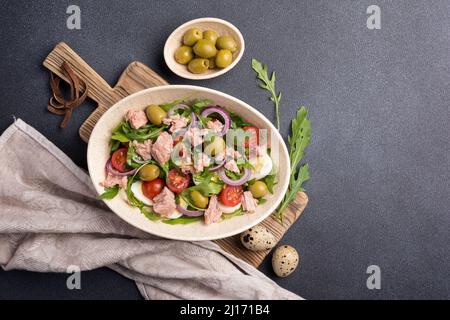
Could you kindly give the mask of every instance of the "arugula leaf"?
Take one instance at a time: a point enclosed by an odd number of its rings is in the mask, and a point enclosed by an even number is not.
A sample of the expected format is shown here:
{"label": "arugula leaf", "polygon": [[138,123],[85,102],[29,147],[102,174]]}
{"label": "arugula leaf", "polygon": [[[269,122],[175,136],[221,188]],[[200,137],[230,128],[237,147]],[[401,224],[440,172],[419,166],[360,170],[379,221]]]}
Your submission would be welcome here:
{"label": "arugula leaf", "polygon": [[116,140],[122,143],[126,143],[130,141],[136,140],[140,142],[150,139],[154,140],[158,137],[160,133],[168,127],[165,125],[161,126],[151,125],[146,125],[138,129],[135,129],[130,126],[128,122],[123,121],[113,130],[111,139]]}
{"label": "arugula leaf", "polygon": [[192,107],[192,109],[195,113],[200,114],[203,109],[208,106],[213,104],[213,101],[209,99],[195,99],[192,103],[191,109]]}
{"label": "arugula leaf", "polygon": [[124,133],[120,132],[117,132],[113,134],[111,138],[112,140],[116,140],[122,143],[125,143],[130,141],[130,140]]}
{"label": "arugula leaf", "polygon": [[109,200],[114,198],[118,193],[120,188],[116,184],[116,186],[108,188],[105,188],[105,190],[100,196],[101,199]]}
{"label": "arugula leaf", "polygon": [[185,102],[187,101],[184,99],[180,99],[167,103],[158,105],[167,112],[168,111],[178,104]]}
{"label": "arugula leaf", "polygon": [[137,155],[133,146],[131,142],[130,142],[128,146],[128,149],[126,157],[126,164],[131,167],[133,167],[133,158],[136,157],[137,157]]}
{"label": "arugula leaf", "polygon": [[230,219],[234,217],[243,215],[243,213],[244,215],[243,210],[241,206],[240,208],[233,212],[229,214],[222,214],[221,218],[222,220],[222,221]]}
{"label": "arugula leaf", "polygon": [[288,141],[290,148],[291,174],[289,185],[289,189],[276,213],[276,217],[282,220],[282,212],[295,198],[297,192],[304,191],[302,184],[309,180],[309,168],[307,164],[303,164],[301,163],[305,154],[305,150],[310,142],[310,123],[307,114],[307,110],[303,105],[297,112],[295,119],[293,119],[291,126],[292,132],[288,139]]}
{"label": "arugula leaf", "polygon": [[168,174],[170,167],[170,162],[172,161],[168,162],[167,162],[162,165],[156,162],[153,163],[157,165],[163,170],[163,177],[161,178],[165,178],[169,175]]}
{"label": "arugula leaf", "polygon": [[256,201],[258,201],[258,205],[263,204],[267,202],[267,199],[263,198],[260,198]]}
{"label": "arugula leaf", "polygon": [[280,130],[280,123],[279,104],[282,95],[281,92],[276,93],[275,82],[276,78],[274,71],[269,78],[268,72],[267,65],[263,64],[256,59],[252,59],[252,69],[257,73],[257,78],[260,82],[259,83],[259,87],[266,90],[270,92],[271,95],[270,100],[274,103],[276,115],[277,123],[277,129]]}
{"label": "arugula leaf", "polygon": [[241,128],[245,126],[253,126],[253,125],[245,120],[234,112],[228,111],[229,115],[231,119],[231,128],[234,129]]}
{"label": "arugula leaf", "polygon": [[110,153],[112,153],[118,149],[120,145],[120,141],[116,140],[111,140],[110,143]]}
{"label": "arugula leaf", "polygon": [[274,186],[276,183],[276,174],[270,174],[263,178],[263,179],[266,185],[267,185],[268,191],[272,194],[273,194],[273,190]]}
{"label": "arugula leaf", "polygon": [[204,218],[202,217],[204,216],[194,217],[182,216],[182,217],[175,219],[170,219],[162,220],[163,223],[171,225],[180,224],[188,224],[199,221]]}
{"label": "arugula leaf", "polygon": [[194,173],[192,177],[195,184],[198,185],[205,182],[207,183],[211,181],[213,182],[217,182],[218,180],[218,174],[214,172],[211,172],[207,170],[204,170],[204,171],[196,173]]}
{"label": "arugula leaf", "polygon": [[150,208],[144,206],[140,208],[142,214],[147,218],[152,221],[156,221],[161,220],[161,216],[157,215],[157,214],[150,210]]}

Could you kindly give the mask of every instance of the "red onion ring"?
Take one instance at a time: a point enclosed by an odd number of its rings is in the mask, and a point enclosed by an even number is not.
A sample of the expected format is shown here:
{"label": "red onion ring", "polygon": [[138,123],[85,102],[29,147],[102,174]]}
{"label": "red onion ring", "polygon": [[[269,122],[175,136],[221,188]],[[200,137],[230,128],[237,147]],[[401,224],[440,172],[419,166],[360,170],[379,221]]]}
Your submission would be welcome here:
{"label": "red onion ring", "polygon": [[251,176],[251,170],[247,168],[244,168],[244,175],[240,178],[237,180],[230,179],[226,174],[225,169],[222,167],[219,171],[219,176],[224,183],[231,186],[240,186],[249,180]]}
{"label": "red onion ring", "polygon": [[197,117],[194,111],[193,113],[192,111],[191,116],[191,121],[189,127],[189,128],[191,127],[195,127],[197,124]]}
{"label": "red onion ring", "polygon": [[209,171],[210,172],[215,172],[219,170],[221,168],[222,168],[225,163],[225,158],[220,162],[222,163],[220,163],[215,166],[210,168]]}
{"label": "red onion ring", "polygon": [[106,164],[105,167],[106,171],[111,174],[117,176],[129,176],[134,174],[137,170],[138,169],[133,169],[129,171],[125,172],[120,172],[113,168],[112,166],[111,159],[109,159]]}
{"label": "red onion ring", "polygon": [[174,115],[174,112],[180,109],[184,109],[183,110],[188,108],[190,107],[184,104],[178,104],[176,105],[169,110],[167,114],[169,117]]}
{"label": "red onion ring", "polygon": [[202,216],[204,213],[202,211],[196,210],[189,210],[185,208],[180,205],[177,205],[176,207],[178,211],[182,213],[182,214],[187,216],[194,217]]}
{"label": "red onion ring", "polygon": [[226,134],[230,127],[231,123],[231,119],[228,113],[218,106],[210,106],[206,108],[201,112],[201,116],[206,117],[211,114],[213,113],[217,113],[222,117],[224,122],[224,126],[221,132],[216,135],[223,136]]}

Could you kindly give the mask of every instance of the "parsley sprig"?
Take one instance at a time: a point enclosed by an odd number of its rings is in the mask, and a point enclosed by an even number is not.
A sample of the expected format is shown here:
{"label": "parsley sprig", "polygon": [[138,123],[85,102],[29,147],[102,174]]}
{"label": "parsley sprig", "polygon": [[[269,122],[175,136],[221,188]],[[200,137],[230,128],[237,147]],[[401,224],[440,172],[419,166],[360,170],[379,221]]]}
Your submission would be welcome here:
{"label": "parsley sprig", "polygon": [[257,73],[257,77],[260,81],[258,85],[263,89],[269,91],[271,95],[270,100],[274,103],[276,115],[277,123],[277,129],[280,130],[280,121],[279,104],[282,96],[281,92],[276,93],[275,83],[276,77],[275,72],[272,72],[271,76],[269,77],[267,65],[263,64],[256,59],[252,59],[252,66],[253,70]]}

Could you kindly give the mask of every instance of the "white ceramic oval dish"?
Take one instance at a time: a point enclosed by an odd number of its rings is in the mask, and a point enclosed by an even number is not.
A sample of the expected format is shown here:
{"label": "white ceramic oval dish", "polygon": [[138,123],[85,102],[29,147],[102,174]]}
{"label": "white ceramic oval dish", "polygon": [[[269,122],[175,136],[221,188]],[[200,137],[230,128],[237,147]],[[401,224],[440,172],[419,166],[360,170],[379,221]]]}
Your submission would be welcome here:
{"label": "white ceramic oval dish", "polygon": [[249,122],[260,128],[268,129],[268,146],[272,148],[272,157],[277,173],[277,183],[274,188],[274,193],[266,196],[267,202],[258,206],[256,212],[235,217],[209,225],[201,221],[185,225],[171,225],[158,221],[151,221],[142,215],[139,209],[129,206],[124,195],[118,196],[111,200],[104,200],[109,208],[125,221],[139,229],[161,237],[178,240],[194,241],[213,240],[228,237],[239,233],[257,224],[270,215],[277,207],[287,191],[290,173],[290,163],[287,148],[280,134],[268,119],[258,111],[244,102],[222,92],[198,86],[180,85],[171,85],[147,89],[136,93],[121,100],[111,107],[99,120],[93,130],[89,140],[87,158],[89,173],[96,190],[100,195],[105,190],[99,185],[105,178],[105,164],[109,157],[109,145],[112,129],[123,120],[126,113],[130,108],[143,109],[150,104],[161,104],[180,99],[189,98],[187,99],[204,98],[211,99],[216,104],[236,113]]}
{"label": "white ceramic oval dish", "polygon": [[[244,39],[240,31],[232,24],[224,20],[216,18],[199,18],[187,22],[174,30],[167,40],[164,47],[164,58],[166,63],[170,70],[179,76],[187,79],[196,80],[201,80],[213,78],[221,75],[232,69],[239,61],[244,53],[245,47]],[[233,54],[233,61],[228,67],[221,69],[211,69],[202,74],[193,74],[188,70],[186,65],[182,65],[176,62],[174,55],[176,49],[182,46],[182,39],[185,32],[189,29],[195,27],[203,31],[210,29],[215,30],[219,35],[228,35],[233,37],[237,44],[237,50]]]}

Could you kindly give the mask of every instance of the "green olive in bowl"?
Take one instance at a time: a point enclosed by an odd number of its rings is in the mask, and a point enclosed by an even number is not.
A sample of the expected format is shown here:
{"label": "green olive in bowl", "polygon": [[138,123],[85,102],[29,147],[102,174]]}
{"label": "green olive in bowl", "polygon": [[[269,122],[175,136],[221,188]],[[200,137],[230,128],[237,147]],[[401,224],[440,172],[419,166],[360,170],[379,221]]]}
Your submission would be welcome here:
{"label": "green olive in bowl", "polygon": [[187,46],[180,46],[175,52],[174,57],[177,62],[184,65],[188,64],[194,57],[193,49],[191,47]]}
{"label": "green olive in bowl", "polygon": [[192,73],[196,74],[200,74],[205,72],[208,70],[209,66],[209,60],[207,59],[200,58],[196,58],[192,60],[191,60],[188,65],[188,70]]}
{"label": "green olive in bowl", "polygon": [[187,30],[184,35],[183,38],[183,44],[187,46],[192,46],[199,40],[203,38],[203,33],[200,29],[196,28],[192,28],[188,30]]}
{"label": "green olive in bowl", "polygon": [[220,49],[215,58],[215,65],[220,68],[225,68],[229,66],[232,62],[233,58],[231,50],[223,49],[221,51]]}
{"label": "green olive in bowl", "polygon": [[222,49],[226,49],[231,51],[232,52],[236,51],[237,49],[237,45],[235,40],[231,36],[223,35],[225,36],[220,36],[217,40],[217,41],[216,45],[219,50]]}
{"label": "green olive in bowl", "polygon": [[193,50],[196,55],[202,58],[208,59],[213,57],[217,55],[217,50],[215,46],[211,41],[203,39],[201,39],[194,45]]}
{"label": "green olive in bowl", "polygon": [[203,39],[211,41],[214,45],[216,44],[218,37],[218,35],[216,31],[212,30],[208,30],[203,32]]}

